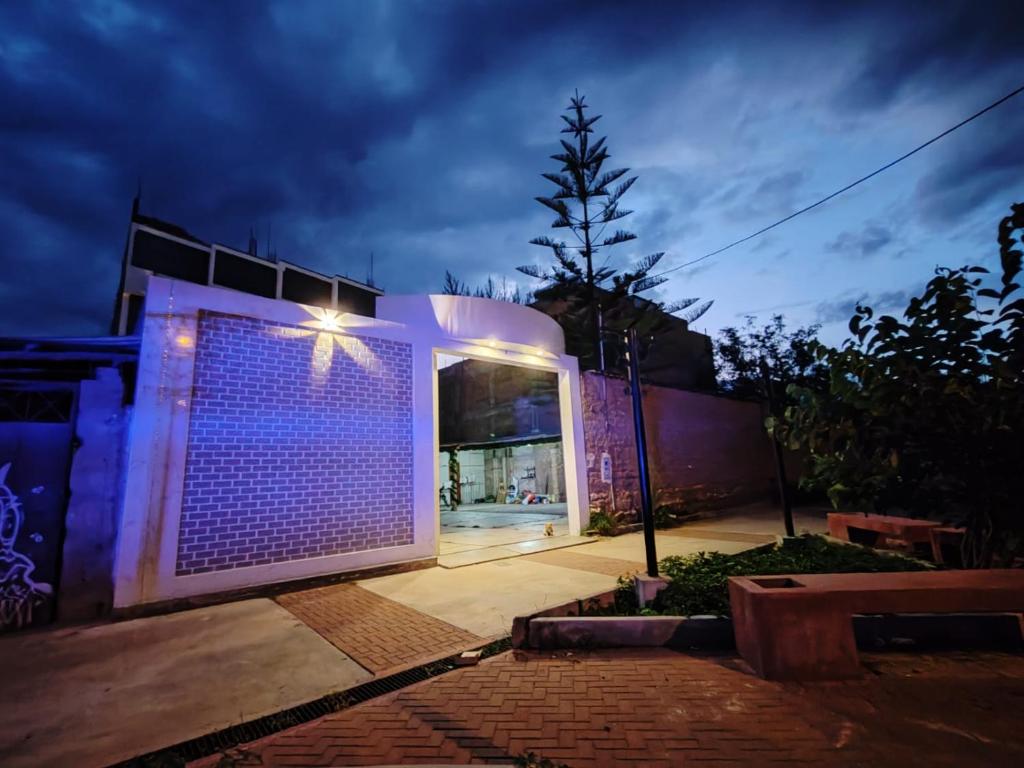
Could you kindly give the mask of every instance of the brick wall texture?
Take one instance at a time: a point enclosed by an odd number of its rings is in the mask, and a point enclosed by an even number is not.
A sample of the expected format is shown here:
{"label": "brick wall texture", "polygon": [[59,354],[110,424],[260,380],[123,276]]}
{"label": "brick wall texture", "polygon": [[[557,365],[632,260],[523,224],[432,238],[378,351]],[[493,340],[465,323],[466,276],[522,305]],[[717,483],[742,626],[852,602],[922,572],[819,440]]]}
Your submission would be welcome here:
{"label": "brick wall texture", "polygon": [[188,575],[411,544],[413,540],[412,463],[412,362],[410,345],[387,340],[327,333],[249,318],[200,313],[176,574]]}
{"label": "brick wall texture", "polygon": [[[644,386],[644,408],[655,505],[679,503],[712,507],[767,498],[774,492],[774,466],[760,404],[658,386]],[[582,400],[591,508],[614,512],[627,519],[635,515],[639,507],[639,490],[631,399],[626,381],[594,372],[582,373]],[[601,455],[607,451],[612,460],[612,484],[601,480]],[[791,479],[799,476],[799,460],[795,455],[786,458]]]}

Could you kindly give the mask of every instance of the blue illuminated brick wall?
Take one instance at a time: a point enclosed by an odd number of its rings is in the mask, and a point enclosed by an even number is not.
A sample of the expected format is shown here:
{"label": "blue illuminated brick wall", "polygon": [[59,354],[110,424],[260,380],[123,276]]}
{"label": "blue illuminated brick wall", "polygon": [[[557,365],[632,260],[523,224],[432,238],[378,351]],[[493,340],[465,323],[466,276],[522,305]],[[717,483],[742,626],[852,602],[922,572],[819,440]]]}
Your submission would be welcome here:
{"label": "blue illuminated brick wall", "polygon": [[204,312],[200,314],[176,573],[187,575],[411,544],[413,540],[411,346],[400,342],[330,333],[246,318]]}

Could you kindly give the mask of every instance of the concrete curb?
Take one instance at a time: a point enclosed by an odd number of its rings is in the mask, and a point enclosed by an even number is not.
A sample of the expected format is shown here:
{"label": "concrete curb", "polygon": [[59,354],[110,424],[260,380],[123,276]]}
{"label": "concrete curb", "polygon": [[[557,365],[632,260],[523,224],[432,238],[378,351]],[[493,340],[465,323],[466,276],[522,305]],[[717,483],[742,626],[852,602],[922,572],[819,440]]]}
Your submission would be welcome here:
{"label": "concrete curb", "polygon": [[511,635],[512,648],[523,650],[548,650],[574,648],[645,647],[664,646],[682,650],[729,650],[735,648],[732,621],[728,617],[706,616],[584,616],[587,608],[607,608],[614,605],[616,590],[609,590],[531,614],[514,618]]}
{"label": "concrete curb", "polygon": [[639,616],[633,617],[597,616],[593,617],[539,617],[530,621],[528,631],[528,647],[537,650],[553,650],[573,648],[666,647],[682,650],[727,650],[735,647],[732,620],[725,617],[703,616],[690,617],[668,616]]}
{"label": "concrete curb", "polygon": [[[518,635],[513,636],[513,648],[524,650],[554,650],[629,647],[666,647],[679,650],[731,651],[736,648],[732,618],[712,616],[586,616],[565,613],[518,617]],[[901,614],[852,616],[857,647],[864,650],[979,650],[1024,651],[1024,615],[1002,613],[998,614]],[[552,610],[568,610],[567,605]]]}
{"label": "concrete curb", "polygon": [[543,617],[581,617],[587,607],[607,608],[614,605],[615,599],[615,590],[610,590],[572,601],[524,616],[515,617],[512,624],[511,635],[512,649],[525,649],[529,647],[529,625],[532,620]]}

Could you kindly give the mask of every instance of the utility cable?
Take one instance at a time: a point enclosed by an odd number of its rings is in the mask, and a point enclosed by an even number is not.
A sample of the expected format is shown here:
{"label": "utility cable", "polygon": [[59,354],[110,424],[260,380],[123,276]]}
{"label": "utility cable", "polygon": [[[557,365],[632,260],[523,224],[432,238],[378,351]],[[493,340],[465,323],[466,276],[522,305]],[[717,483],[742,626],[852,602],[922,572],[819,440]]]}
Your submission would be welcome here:
{"label": "utility cable", "polygon": [[769,231],[792,219],[817,207],[887,170],[999,106],[1024,91],[1024,84],[974,114],[892,161],[821,199],[753,233],[697,258],[650,276],[656,278],[671,273],[713,257]]}

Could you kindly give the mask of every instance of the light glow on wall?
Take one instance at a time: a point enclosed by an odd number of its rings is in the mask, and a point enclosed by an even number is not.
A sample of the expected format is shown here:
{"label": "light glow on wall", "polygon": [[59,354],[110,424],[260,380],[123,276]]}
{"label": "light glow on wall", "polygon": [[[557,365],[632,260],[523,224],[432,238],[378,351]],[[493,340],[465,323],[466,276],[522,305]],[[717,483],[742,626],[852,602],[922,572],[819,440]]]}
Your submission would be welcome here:
{"label": "light glow on wall", "polygon": [[485,339],[468,338],[461,340],[466,343],[494,350],[498,350],[510,354],[517,354],[530,356],[534,358],[542,358],[548,360],[558,360],[557,355],[540,346],[526,344],[501,340],[490,337]]}
{"label": "light glow on wall", "polygon": [[364,327],[370,324],[379,324],[375,320],[347,312],[342,312],[333,309],[314,306],[300,305],[312,318],[299,324],[313,329],[331,332],[343,332],[348,328]]}
{"label": "light glow on wall", "polygon": [[316,334],[316,339],[310,365],[313,383],[317,389],[322,389],[329,376],[333,359],[334,339],[332,334],[325,332],[321,332]]}
{"label": "light glow on wall", "polygon": [[365,326],[365,318],[320,307],[302,306],[312,319],[300,322],[301,327],[289,326],[278,326],[270,328],[268,332],[278,337],[296,339],[316,335],[310,360],[310,373],[313,384],[321,389],[327,382],[332,367],[335,346],[339,347],[361,368],[368,372],[380,371],[380,363],[373,351],[358,337],[349,334],[346,328]]}

